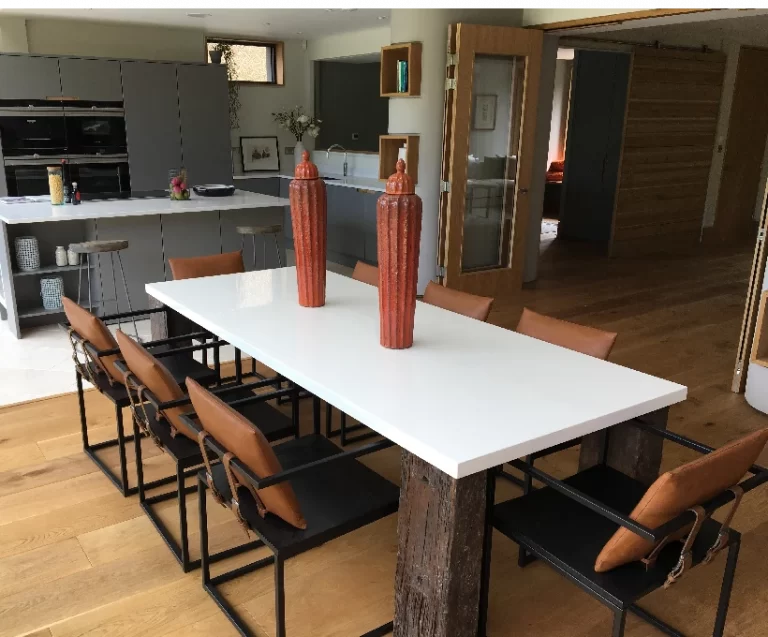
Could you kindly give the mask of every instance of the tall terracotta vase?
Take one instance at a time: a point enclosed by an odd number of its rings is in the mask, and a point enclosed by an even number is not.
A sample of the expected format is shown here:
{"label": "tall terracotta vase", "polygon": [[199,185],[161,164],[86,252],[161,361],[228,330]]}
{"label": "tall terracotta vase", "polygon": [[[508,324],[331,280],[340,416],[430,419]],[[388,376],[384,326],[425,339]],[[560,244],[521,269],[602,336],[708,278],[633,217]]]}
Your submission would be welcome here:
{"label": "tall terracotta vase", "polygon": [[405,161],[399,160],[396,165],[396,173],[391,175],[386,185],[386,193],[379,198],[377,204],[377,223],[379,278],[380,340],[382,346],[393,349],[404,349],[412,346],[414,326],[422,213],[422,201],[415,193],[413,180],[405,172]]}
{"label": "tall terracotta vase", "polygon": [[302,162],[295,167],[295,179],[290,182],[290,202],[299,298],[299,305],[306,307],[320,307],[325,304],[327,233],[326,187],[323,180],[319,178],[317,167],[309,161],[309,152],[303,151]]}

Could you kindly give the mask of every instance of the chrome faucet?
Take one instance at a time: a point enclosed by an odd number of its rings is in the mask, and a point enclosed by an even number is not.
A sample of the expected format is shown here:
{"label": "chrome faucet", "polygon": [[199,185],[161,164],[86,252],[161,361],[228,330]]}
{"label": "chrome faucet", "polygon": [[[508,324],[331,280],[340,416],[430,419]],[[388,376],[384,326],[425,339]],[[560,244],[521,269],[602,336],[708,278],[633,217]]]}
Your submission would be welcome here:
{"label": "chrome faucet", "polygon": [[347,151],[344,147],[339,144],[333,144],[326,150],[326,155],[329,159],[331,150],[337,148],[345,152],[343,158],[344,159],[343,166],[343,176],[346,177],[348,172]]}

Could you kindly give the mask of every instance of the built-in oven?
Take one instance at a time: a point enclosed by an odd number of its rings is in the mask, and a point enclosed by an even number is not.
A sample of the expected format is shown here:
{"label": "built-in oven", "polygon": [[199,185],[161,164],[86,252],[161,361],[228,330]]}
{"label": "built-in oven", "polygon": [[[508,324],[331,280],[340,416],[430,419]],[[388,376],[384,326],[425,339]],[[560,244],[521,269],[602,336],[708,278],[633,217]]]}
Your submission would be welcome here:
{"label": "built-in oven", "polygon": [[44,157],[61,157],[67,153],[67,134],[64,114],[61,106],[47,105],[33,105],[19,106],[14,102],[0,101],[0,138],[4,157],[26,157],[33,159]]}
{"label": "built-in oven", "polygon": [[[130,179],[127,155],[96,156],[70,156],[64,166],[66,184],[76,182],[82,199],[130,198]],[[60,161],[49,159],[6,158],[4,164],[8,196],[22,196],[45,195],[49,193],[47,166],[61,165]]]}
{"label": "built-in oven", "polygon": [[126,133],[123,108],[72,107],[66,105],[64,109],[66,128],[66,137],[68,150],[70,155],[108,155],[125,154],[127,150]]}

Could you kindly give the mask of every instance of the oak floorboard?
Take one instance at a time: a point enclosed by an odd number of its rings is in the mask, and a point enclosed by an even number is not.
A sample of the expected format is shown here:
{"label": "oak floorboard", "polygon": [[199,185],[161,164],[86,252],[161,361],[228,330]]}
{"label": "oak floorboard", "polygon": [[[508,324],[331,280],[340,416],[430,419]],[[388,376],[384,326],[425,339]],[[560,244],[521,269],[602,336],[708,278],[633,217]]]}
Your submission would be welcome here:
{"label": "oak floorboard", "polygon": [[[123,499],[82,452],[76,398],[70,395],[0,409],[0,637],[234,637],[237,633],[200,587],[198,571],[184,575],[133,497]],[[542,256],[540,279],[513,302],[499,303],[490,317],[493,323],[513,329],[523,306],[561,318],[619,332],[611,361],[688,385],[690,399],[670,409],[669,428],[716,446],[768,424],[768,418],[729,390],[751,258],[748,249],[682,258],[604,259],[582,246],[559,245],[556,239]],[[394,515],[286,562],[287,633],[293,637],[349,637],[391,620],[396,545],[396,519]],[[612,620],[607,609],[540,563],[519,570],[516,545],[495,532],[488,637],[608,637]],[[733,524],[744,536],[726,632],[727,637],[764,637],[768,632],[768,581],[763,547],[768,543],[768,488],[747,495]],[[644,600],[646,607],[693,635],[710,634],[724,559],[721,555],[712,565],[701,567],[667,591],[658,591]],[[273,570],[271,566],[221,587],[259,637],[274,636]],[[246,540],[232,513],[208,499],[211,549],[218,551]],[[114,408],[96,392],[86,392],[89,434],[94,442],[115,436]],[[537,466],[562,478],[577,469],[579,450],[574,448],[537,461]],[[392,448],[364,459],[365,464],[399,483],[400,449]],[[173,464],[147,440],[143,446],[149,478],[172,474]],[[197,495],[187,498],[191,556],[199,555]],[[696,456],[692,452],[665,443],[663,469],[669,469]],[[267,552],[262,549],[213,565],[213,574],[254,561]],[[174,534],[178,532],[177,502],[158,504],[157,512]],[[657,637],[654,629],[630,617],[625,637]],[[518,487],[499,481],[496,501],[518,496]],[[311,405],[302,402],[302,430],[311,428]],[[117,465],[117,451],[111,448],[100,453],[111,466]],[[130,476],[135,474],[132,446],[128,453]],[[759,460],[768,464],[768,451]]]}

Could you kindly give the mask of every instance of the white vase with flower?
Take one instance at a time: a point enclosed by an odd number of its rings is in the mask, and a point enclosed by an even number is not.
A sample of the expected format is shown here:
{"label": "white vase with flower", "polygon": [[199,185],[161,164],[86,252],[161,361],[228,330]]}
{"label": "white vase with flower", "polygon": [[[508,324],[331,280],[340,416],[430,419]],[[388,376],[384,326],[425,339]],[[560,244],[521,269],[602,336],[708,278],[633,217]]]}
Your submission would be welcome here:
{"label": "white vase with flower", "polygon": [[313,116],[305,114],[302,107],[297,106],[292,109],[271,114],[279,127],[290,132],[295,137],[296,141],[294,149],[294,162],[297,166],[301,161],[302,155],[305,149],[303,142],[304,135],[308,134],[315,139],[319,135],[320,129],[319,124],[323,122]]}

